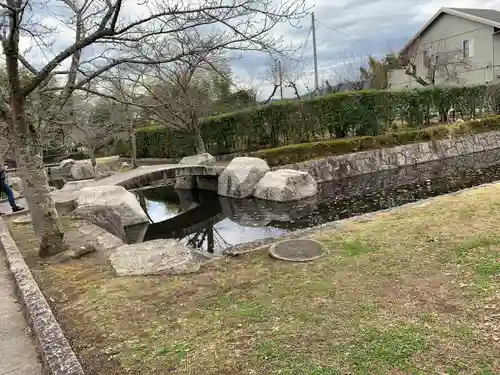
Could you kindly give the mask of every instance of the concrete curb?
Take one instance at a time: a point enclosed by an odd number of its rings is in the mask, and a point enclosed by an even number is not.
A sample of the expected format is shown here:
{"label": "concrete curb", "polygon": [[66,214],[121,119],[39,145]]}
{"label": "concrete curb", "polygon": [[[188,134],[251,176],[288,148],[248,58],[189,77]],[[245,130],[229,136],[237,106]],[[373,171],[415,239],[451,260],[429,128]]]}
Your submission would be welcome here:
{"label": "concrete curb", "polygon": [[5,252],[10,273],[13,279],[23,310],[24,316],[30,327],[34,336],[37,350],[42,361],[44,375],[85,375],[83,369],[53,314],[51,309],[13,239],[3,219],[0,218],[0,244]]}

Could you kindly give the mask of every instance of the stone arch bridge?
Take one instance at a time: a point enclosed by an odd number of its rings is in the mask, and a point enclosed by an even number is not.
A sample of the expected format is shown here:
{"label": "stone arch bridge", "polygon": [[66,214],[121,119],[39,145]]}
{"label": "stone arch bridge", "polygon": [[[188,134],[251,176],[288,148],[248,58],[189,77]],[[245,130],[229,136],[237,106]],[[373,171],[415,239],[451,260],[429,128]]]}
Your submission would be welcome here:
{"label": "stone arch bridge", "polygon": [[117,173],[109,177],[96,181],[88,186],[103,186],[116,185],[124,187],[127,190],[135,189],[164,182],[181,177],[189,177],[196,178],[199,186],[197,187],[212,191],[214,186],[216,192],[217,178],[225,168],[225,166],[212,166],[190,165],[168,164],[167,165],[147,166],[143,166],[130,171]]}
{"label": "stone arch bridge", "polygon": [[124,172],[119,172],[109,177],[99,180],[86,180],[74,181],[66,183],[62,189],[55,191],[51,193],[59,213],[70,213],[74,208],[74,202],[77,192],[83,187],[88,187],[111,186],[115,185],[124,187],[127,190],[142,188],[149,186],[162,186],[160,185],[171,183],[172,179],[183,178],[194,178],[200,190],[217,191],[217,178],[225,168],[224,166],[210,166],[167,164],[165,165],[147,166],[143,166],[136,169]]}

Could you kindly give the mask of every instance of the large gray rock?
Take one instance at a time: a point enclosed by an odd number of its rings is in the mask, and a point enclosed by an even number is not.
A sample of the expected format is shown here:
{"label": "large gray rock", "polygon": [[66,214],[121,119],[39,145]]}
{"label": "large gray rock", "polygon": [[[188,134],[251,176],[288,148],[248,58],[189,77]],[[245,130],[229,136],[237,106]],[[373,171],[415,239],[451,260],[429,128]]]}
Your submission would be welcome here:
{"label": "large gray rock", "polygon": [[56,167],[52,168],[52,174],[57,177],[62,177],[63,179],[68,178],[72,178],[71,169],[72,167],[76,165],[76,161],[72,159],[64,159],[59,165],[59,167]]}
{"label": "large gray rock", "polygon": [[318,191],[316,182],[311,175],[306,172],[287,169],[278,170],[267,172],[263,178],[258,183],[255,188],[254,193],[254,197],[261,199],[280,202],[286,202],[295,201],[315,196]]}
{"label": "large gray rock", "polygon": [[57,190],[50,193],[51,196],[55,204],[57,211],[59,215],[66,215],[72,212],[75,208],[75,202],[77,191],[67,191]]}
{"label": "large gray rock", "polygon": [[200,264],[193,256],[192,251],[176,240],[166,239],[160,239],[136,244],[119,246],[116,250],[110,257],[111,265],[119,276],[159,275],[169,274],[173,275],[196,272],[200,269]]}
{"label": "large gray rock", "polygon": [[98,251],[106,253],[125,243],[122,240],[100,227],[92,223],[82,220],[78,220],[73,227],[65,232],[64,239],[69,248],[73,250],[78,250],[84,247],[92,248]]}
{"label": "large gray rock", "polygon": [[7,177],[6,181],[9,186],[16,191],[21,195],[23,195],[24,191],[24,189],[22,181],[20,177]]}
{"label": "large gray rock", "polygon": [[[215,158],[209,153],[204,153],[185,157],[180,160],[179,164],[184,165],[211,165],[216,162]],[[180,177],[176,178],[175,189],[190,190],[196,187],[196,176],[187,176],[185,177]]]}
{"label": "large gray rock", "polygon": [[218,195],[234,198],[246,198],[252,196],[254,188],[260,180],[270,169],[266,161],[258,158],[248,157],[235,157],[221,174],[218,179]]}
{"label": "large gray rock", "polygon": [[74,181],[67,181],[60,190],[56,190],[51,193],[52,198],[55,203],[57,212],[62,215],[66,215],[71,213],[75,208],[75,201],[79,191],[85,187],[91,186],[96,182],[92,179],[88,180]]}
{"label": "large gray rock", "polygon": [[77,163],[76,162],[74,159],[66,159],[62,161],[61,161],[59,165],[60,168],[70,168]]}
{"label": "large gray rock", "polygon": [[209,153],[203,153],[199,154],[185,157],[180,160],[179,164],[186,165],[211,165],[215,163],[216,161],[214,157]]}
{"label": "large gray rock", "polygon": [[137,224],[148,223],[148,218],[134,194],[126,190],[120,186],[100,186],[96,187],[83,187],[77,194],[75,203],[77,208],[88,207],[92,207],[96,209],[101,209],[101,207],[107,207],[118,214],[121,218],[124,227]]}
{"label": "large gray rock", "polygon": [[71,175],[74,180],[82,180],[91,179],[95,177],[95,172],[91,162],[87,160],[83,161],[79,161],[74,165],[71,168]]}
{"label": "large gray rock", "polygon": [[72,217],[86,220],[96,225],[124,241],[126,241],[126,235],[122,220],[118,213],[111,207],[103,206],[84,206],[78,208],[70,214]]}

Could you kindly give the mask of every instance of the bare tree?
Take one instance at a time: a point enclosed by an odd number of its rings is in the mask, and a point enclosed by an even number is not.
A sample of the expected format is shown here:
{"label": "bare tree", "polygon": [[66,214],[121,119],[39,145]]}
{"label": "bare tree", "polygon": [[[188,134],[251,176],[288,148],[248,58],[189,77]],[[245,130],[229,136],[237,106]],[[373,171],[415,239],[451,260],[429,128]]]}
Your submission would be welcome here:
{"label": "bare tree", "polygon": [[303,80],[305,75],[306,62],[302,59],[297,60],[293,58],[283,58],[281,66],[282,68],[282,84],[292,89],[297,100],[300,100],[300,96],[298,87],[300,80]]}
{"label": "bare tree", "polygon": [[[111,87],[111,94],[106,98],[114,100],[112,107],[112,117],[116,123],[121,124],[126,130],[129,143],[131,160],[133,168],[138,168],[137,153],[136,129],[147,114],[147,109],[142,103],[142,99],[143,95],[139,92],[141,85],[143,70],[135,71],[132,66],[122,65],[117,68],[112,76],[107,75],[107,81]],[[102,92],[96,89],[96,92],[100,94]]]}
{"label": "bare tree", "polygon": [[463,71],[471,68],[471,62],[467,51],[464,50],[462,45],[455,45],[443,40],[424,44],[417,40],[408,49],[404,55],[400,56],[401,65],[406,68],[405,73],[413,78],[423,86],[427,86],[434,85],[438,83],[461,83],[461,74]]}
{"label": "bare tree", "polygon": [[277,92],[278,88],[282,87],[282,81],[283,77],[282,76],[281,63],[279,59],[272,55],[270,55],[266,63],[266,67],[263,78],[263,81],[268,84],[271,84],[273,88],[269,96],[264,102],[264,104],[268,104],[272,99]]}
{"label": "bare tree", "polygon": [[346,51],[340,55],[339,58],[332,67],[332,69],[335,75],[335,81],[339,83],[338,90],[339,92],[343,86],[348,90],[362,90],[365,86],[366,76],[360,68],[366,66],[367,58],[356,52],[351,52]]}
{"label": "bare tree", "polygon": [[260,73],[258,67],[253,65],[246,68],[245,77],[246,78],[242,84],[248,91],[253,93],[256,102],[258,97],[261,97],[263,93],[262,83],[263,81]]}
{"label": "bare tree", "polygon": [[150,115],[152,120],[175,131],[185,133],[193,138],[196,152],[201,153],[206,152],[206,147],[200,131],[200,126],[202,119],[214,113],[215,95],[211,74],[215,73],[218,56],[211,52],[187,57],[172,64],[158,64],[150,68],[143,74],[140,82],[145,91],[142,102]]}
{"label": "bare tree", "polygon": [[69,135],[77,146],[85,146],[88,150],[92,165],[95,169],[96,162],[96,158],[95,154],[97,150],[109,144],[117,133],[124,130],[124,126],[119,120],[123,115],[115,110],[115,102],[94,97],[78,95],[74,97],[76,99],[73,108],[76,114],[73,118],[74,122],[67,124]]}
{"label": "bare tree", "polygon": [[341,83],[337,83],[333,85],[328,81],[330,80],[325,80],[323,84],[323,90],[326,94],[335,93],[339,92],[342,84]]}
{"label": "bare tree", "polygon": [[283,100],[283,89],[287,87],[293,90],[295,98],[299,100],[300,97],[298,85],[300,80],[304,78],[306,65],[306,61],[302,55],[299,57],[293,56],[289,57],[277,56],[270,54],[266,64],[266,69],[263,77],[265,82],[273,85],[272,91],[268,98],[264,103],[269,103],[276,93],[279,88],[281,92],[280,96]]}
{"label": "bare tree", "polygon": [[[26,100],[36,89],[41,90],[53,76],[65,73],[66,82],[59,90],[58,106],[68,103],[74,90],[86,87],[93,79],[124,63],[150,65],[177,61],[183,57],[221,49],[280,50],[282,38],[273,36],[270,32],[278,23],[298,20],[307,14],[303,0],[283,0],[278,3],[271,0],[211,0],[200,5],[190,2],[162,0],[152,3],[138,3],[140,8],[131,9],[121,0],[56,0],[45,3],[38,3],[33,0],[0,0],[0,38],[3,48],[9,85],[2,104],[6,116],[5,121],[13,131],[16,141],[17,160],[26,189],[27,199],[36,232],[41,236],[40,255],[47,256],[64,250],[63,233],[57,219],[58,215],[50,195],[42,158],[34,144],[26,111]],[[67,47],[53,51],[58,34],[41,21],[51,16],[74,29],[74,41]],[[203,42],[191,49],[181,45],[167,43],[172,36],[189,30],[201,34],[203,28]],[[24,55],[20,49],[20,38],[24,38],[38,48],[38,57],[51,52],[47,62],[42,65]],[[21,81],[21,63],[32,75],[25,83]],[[71,60],[69,70],[61,71],[59,66],[67,59]],[[162,56],[158,56],[155,43],[165,49]]]}

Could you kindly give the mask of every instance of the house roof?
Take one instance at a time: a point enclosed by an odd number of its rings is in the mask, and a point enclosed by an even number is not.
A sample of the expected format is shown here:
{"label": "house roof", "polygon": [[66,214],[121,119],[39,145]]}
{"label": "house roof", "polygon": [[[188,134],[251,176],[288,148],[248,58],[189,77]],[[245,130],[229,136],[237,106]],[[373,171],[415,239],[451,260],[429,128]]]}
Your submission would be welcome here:
{"label": "house roof", "polygon": [[500,28],[500,11],[492,9],[461,8],[441,8],[417,33],[415,36],[410,39],[402,49],[400,53],[404,53],[407,49],[427,28],[443,14],[448,14],[473,21],[481,23],[493,27]]}

